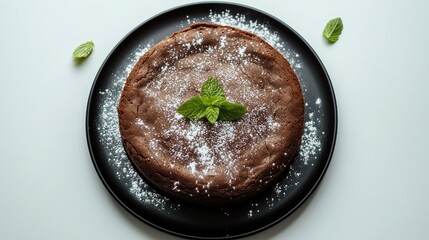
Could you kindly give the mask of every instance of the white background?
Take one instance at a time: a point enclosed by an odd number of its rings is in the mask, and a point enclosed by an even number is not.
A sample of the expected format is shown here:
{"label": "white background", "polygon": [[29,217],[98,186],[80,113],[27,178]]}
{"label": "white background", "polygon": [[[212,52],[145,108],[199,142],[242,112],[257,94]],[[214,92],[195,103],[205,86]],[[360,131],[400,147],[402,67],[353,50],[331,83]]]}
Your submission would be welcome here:
{"label": "white background", "polygon": [[[342,1],[236,1],[257,8],[284,21],[302,35],[314,49],[323,62],[331,78],[337,98],[339,123],[336,148],[328,171],[315,193],[297,212],[277,225],[248,239],[429,239],[429,156],[429,121],[429,56],[429,1],[374,1],[370,0]],[[110,195],[98,177],[91,161],[86,142],[85,127],[86,106],[91,86],[98,70],[110,51],[132,29],[158,13],[191,1],[131,1],[92,1],[88,0],[62,1],[2,1],[0,3],[0,221],[0,239],[168,239],[175,238],[140,222],[120,207]],[[327,21],[338,16],[343,18],[344,30],[337,44],[330,45],[320,36]],[[92,39],[95,43],[94,53],[79,67],[73,61],[71,53],[78,44]]]}

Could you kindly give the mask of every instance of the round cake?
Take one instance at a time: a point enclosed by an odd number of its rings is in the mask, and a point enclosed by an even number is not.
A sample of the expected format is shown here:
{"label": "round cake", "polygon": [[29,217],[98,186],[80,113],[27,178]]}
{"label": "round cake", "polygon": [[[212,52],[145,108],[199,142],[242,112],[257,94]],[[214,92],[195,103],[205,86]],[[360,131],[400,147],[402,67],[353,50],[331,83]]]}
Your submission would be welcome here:
{"label": "round cake", "polygon": [[[155,45],[139,59],[126,80],[118,107],[119,127],[124,147],[133,165],[146,181],[159,190],[168,195],[185,201],[211,205],[231,203],[251,197],[274,185],[289,168],[299,148],[304,122],[304,102],[299,80],[287,60],[276,50],[257,35],[236,28],[206,23],[197,23],[173,34]],[[210,77],[217,78],[223,89],[227,100],[244,105],[248,111],[244,116],[235,121],[217,121],[213,124],[205,120],[194,120],[186,119],[176,111],[179,106],[189,99],[200,94],[202,84]]]}

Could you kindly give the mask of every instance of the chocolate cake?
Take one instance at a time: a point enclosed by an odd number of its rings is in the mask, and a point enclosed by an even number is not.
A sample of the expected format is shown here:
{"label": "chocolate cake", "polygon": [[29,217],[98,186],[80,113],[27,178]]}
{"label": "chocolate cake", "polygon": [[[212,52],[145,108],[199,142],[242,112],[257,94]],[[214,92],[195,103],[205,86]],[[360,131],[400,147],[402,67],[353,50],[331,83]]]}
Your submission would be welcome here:
{"label": "chocolate cake", "polygon": [[[154,46],[140,58],[127,78],[118,107],[119,126],[124,147],[131,161],[140,174],[155,187],[164,193],[182,200],[211,205],[231,203],[250,197],[272,186],[287,171],[299,148],[304,122],[304,101],[298,78],[285,58],[276,50],[257,35],[236,28],[206,23],[196,23],[185,29],[174,33]],[[203,82],[213,76],[217,78],[222,86],[228,101],[240,103],[247,107],[248,111],[241,119],[234,121],[218,121],[212,124],[205,120],[198,121],[186,119],[175,111],[184,102],[194,96],[199,95]]]}

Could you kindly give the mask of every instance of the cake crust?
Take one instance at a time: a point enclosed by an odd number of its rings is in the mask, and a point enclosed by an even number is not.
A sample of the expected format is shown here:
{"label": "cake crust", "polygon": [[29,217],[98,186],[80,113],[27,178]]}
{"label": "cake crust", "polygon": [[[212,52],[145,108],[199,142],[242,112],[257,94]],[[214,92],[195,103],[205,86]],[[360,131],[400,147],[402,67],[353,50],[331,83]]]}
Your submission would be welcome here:
{"label": "cake crust", "polygon": [[[298,150],[304,125],[304,102],[299,80],[288,62],[281,54],[262,39],[256,35],[236,28],[206,23],[197,23],[171,35],[154,46],[139,59],[129,75],[124,86],[118,107],[119,127],[124,147],[131,161],[140,174],[156,188],[174,197],[191,202],[211,205],[231,203],[253,196],[276,183],[281,175],[287,170]],[[245,105],[249,112],[240,119],[233,122],[225,122],[219,121],[212,125],[206,121],[193,121],[183,118],[175,111],[180,104],[194,96],[199,95],[202,83],[210,76],[217,77],[224,89],[227,100]]]}

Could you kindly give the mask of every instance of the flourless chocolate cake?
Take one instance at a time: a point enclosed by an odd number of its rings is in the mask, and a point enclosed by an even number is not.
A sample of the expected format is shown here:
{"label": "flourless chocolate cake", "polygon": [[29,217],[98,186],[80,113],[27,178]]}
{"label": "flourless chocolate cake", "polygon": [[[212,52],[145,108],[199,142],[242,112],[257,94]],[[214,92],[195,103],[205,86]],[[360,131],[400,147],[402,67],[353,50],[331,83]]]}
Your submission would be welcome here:
{"label": "flourless chocolate cake", "polygon": [[[154,46],[139,59],[126,80],[118,108],[120,132],[126,152],[135,167],[144,178],[162,192],[185,201],[210,205],[227,204],[251,197],[272,186],[289,167],[299,148],[304,122],[304,102],[299,80],[287,60],[276,50],[257,35],[236,28],[206,23],[196,23],[185,29],[174,33]],[[243,117],[235,121],[216,121],[213,125],[205,120],[188,120],[175,111],[181,104],[192,97],[200,94],[202,84],[210,77],[216,77],[223,88],[227,100],[243,104],[249,110]]]}

